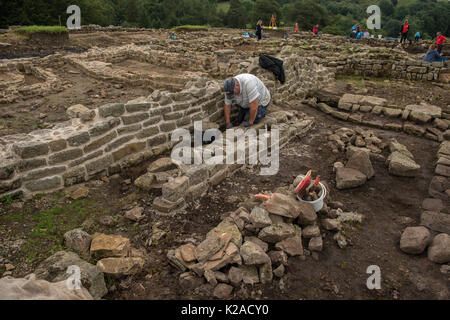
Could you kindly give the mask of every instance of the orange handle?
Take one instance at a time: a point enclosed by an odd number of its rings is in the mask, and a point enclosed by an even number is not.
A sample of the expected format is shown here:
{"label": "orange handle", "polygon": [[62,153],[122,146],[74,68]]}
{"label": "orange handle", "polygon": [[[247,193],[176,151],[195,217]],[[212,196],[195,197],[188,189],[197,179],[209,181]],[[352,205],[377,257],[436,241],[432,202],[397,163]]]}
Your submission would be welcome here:
{"label": "orange handle", "polygon": [[268,201],[270,198],[270,196],[262,194],[257,194],[254,196],[256,200],[257,199]]}

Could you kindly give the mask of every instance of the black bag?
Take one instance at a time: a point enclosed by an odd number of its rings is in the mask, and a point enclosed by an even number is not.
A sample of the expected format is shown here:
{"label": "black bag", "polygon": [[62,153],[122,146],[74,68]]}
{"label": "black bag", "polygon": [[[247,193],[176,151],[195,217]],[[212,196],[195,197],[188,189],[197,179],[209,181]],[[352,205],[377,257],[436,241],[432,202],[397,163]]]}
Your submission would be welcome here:
{"label": "black bag", "polygon": [[285,82],[285,74],[283,66],[283,61],[274,57],[273,57],[261,54],[259,58],[259,63],[262,68],[272,71],[280,82],[280,83],[284,84]]}

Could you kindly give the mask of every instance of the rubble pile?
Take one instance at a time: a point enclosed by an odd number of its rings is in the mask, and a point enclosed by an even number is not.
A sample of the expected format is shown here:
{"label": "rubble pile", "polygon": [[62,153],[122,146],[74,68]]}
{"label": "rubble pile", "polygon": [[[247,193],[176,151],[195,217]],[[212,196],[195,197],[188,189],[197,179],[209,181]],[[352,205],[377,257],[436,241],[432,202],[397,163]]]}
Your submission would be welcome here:
{"label": "rubble pile", "polygon": [[179,278],[180,286],[185,290],[196,290],[201,292],[205,289],[216,297],[222,299],[231,297],[232,293],[244,285],[262,284],[271,283],[275,278],[280,279],[287,273],[286,269],[290,257],[298,257],[303,260],[310,256],[317,261],[324,248],[324,238],[331,235],[341,249],[345,248],[348,244],[344,234],[340,232],[344,224],[350,221],[362,223],[362,215],[351,212],[345,212],[340,208],[343,204],[336,202],[329,202],[331,209],[325,203],[322,209],[316,213],[312,204],[298,201],[295,196],[294,190],[303,176],[298,176],[292,185],[277,189],[276,193],[271,194],[268,201],[264,202],[253,199],[244,202],[240,208],[225,215],[220,224],[208,232],[205,239],[199,243],[195,243],[190,239],[180,247],[170,250],[167,255],[170,264],[181,272]]}
{"label": "rubble pile", "polygon": [[328,144],[331,148],[333,153],[345,152],[348,159],[355,153],[359,151],[363,151],[373,159],[383,159],[382,151],[389,145],[376,136],[373,130],[365,130],[359,127],[352,129],[343,127],[337,130],[333,133],[329,131],[328,140]]}

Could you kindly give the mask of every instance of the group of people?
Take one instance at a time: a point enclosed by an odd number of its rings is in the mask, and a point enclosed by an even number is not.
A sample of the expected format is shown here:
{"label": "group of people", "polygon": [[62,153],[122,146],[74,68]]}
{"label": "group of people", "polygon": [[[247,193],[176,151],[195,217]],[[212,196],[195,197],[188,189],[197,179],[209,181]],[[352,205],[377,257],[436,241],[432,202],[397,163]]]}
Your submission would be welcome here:
{"label": "group of people", "polygon": [[[262,81],[257,77],[251,74],[241,74],[234,77],[226,79],[224,83],[225,99],[224,108],[224,112],[226,123],[226,129],[231,129],[234,125],[231,120],[231,108],[233,101],[239,106],[239,112],[236,124],[242,127],[249,127],[259,122],[265,117],[267,109],[271,102],[271,95],[269,91]],[[441,56],[443,43],[446,39],[439,31],[437,34],[436,43],[431,45],[422,61],[428,62],[445,61],[448,59]],[[361,27],[356,25],[352,27],[352,33],[356,33],[356,39],[363,37],[368,37]],[[401,28],[401,42],[405,41],[409,28],[407,19]],[[257,24],[256,34],[258,35],[258,39],[261,39],[262,29],[262,20],[260,19]],[[313,31],[315,35],[320,34],[318,29],[320,25],[315,25]],[[296,24],[295,31],[298,31],[298,24]],[[416,37],[422,38],[421,36],[416,34]]]}
{"label": "group of people", "polygon": [[[422,61],[427,62],[442,62],[447,60],[449,58],[443,57],[442,49],[444,42],[446,39],[441,32],[437,32],[436,37],[436,43],[433,43],[429,48]],[[406,21],[401,25],[400,32],[401,37],[400,44],[406,42],[409,29],[409,24],[408,20],[404,20]],[[423,39],[421,33],[417,31],[414,38],[415,42],[419,41],[419,39]]]}
{"label": "group of people", "polygon": [[[256,29],[255,33],[257,37],[258,40],[261,40],[262,38],[263,23],[262,19],[259,19],[256,25]],[[318,24],[313,26],[313,34],[316,35],[320,35],[321,33],[319,30],[319,26]],[[295,32],[299,32],[299,27],[298,23],[296,23],[295,28]],[[274,15],[273,15],[271,20],[271,24],[272,26],[273,22],[274,16],[276,20],[276,16]]]}
{"label": "group of people", "polygon": [[366,30],[365,32],[361,27],[361,25],[353,25],[351,29],[350,38],[354,39],[369,38],[370,38],[370,33]]}

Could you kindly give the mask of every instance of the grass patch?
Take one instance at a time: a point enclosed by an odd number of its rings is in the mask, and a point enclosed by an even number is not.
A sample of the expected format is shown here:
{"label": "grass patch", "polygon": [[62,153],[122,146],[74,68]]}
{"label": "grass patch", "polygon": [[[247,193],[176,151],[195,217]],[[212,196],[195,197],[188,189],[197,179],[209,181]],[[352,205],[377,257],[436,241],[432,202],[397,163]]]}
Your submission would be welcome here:
{"label": "grass patch", "polygon": [[177,32],[184,31],[207,31],[209,30],[209,26],[199,25],[181,25],[183,26],[178,26],[171,29],[171,31]]}
{"label": "grass patch", "polygon": [[66,27],[58,26],[37,26],[33,25],[35,26],[29,26],[23,27],[16,29],[13,30],[13,33],[19,36],[24,39],[30,39],[30,37],[34,34],[41,34],[56,35],[67,34],[68,32],[67,28]]}
{"label": "grass patch", "polygon": [[[34,212],[25,212],[21,210],[18,212],[11,212],[0,217],[0,225],[3,224],[19,223],[24,229],[19,231],[26,234],[26,241],[22,247],[22,253],[27,262],[32,263],[39,261],[56,252],[64,249],[63,242],[63,236],[66,232],[74,229],[80,227],[87,218],[94,218],[109,213],[109,210],[98,210],[93,201],[85,199],[73,200],[66,204],[60,205],[55,205],[51,208]],[[64,195],[62,194],[56,194],[56,198],[60,198]]]}
{"label": "grass patch", "polygon": [[384,77],[368,77],[361,75],[345,75],[339,74],[337,75],[336,76],[336,80],[340,80],[348,82],[353,84],[359,87],[360,88],[365,88],[366,86],[365,82],[367,81],[375,83],[382,85],[385,85],[384,80],[390,80]]}
{"label": "grass patch", "polygon": [[29,35],[35,33],[49,33],[51,34],[64,33],[68,32],[66,27],[58,26],[38,26],[34,25],[32,26],[28,26],[19,28],[14,30],[14,32],[20,34],[25,35]]}
{"label": "grass patch", "polygon": [[9,205],[13,203],[15,201],[13,195],[10,194],[10,195],[5,196],[0,199],[0,203],[2,204]]}

